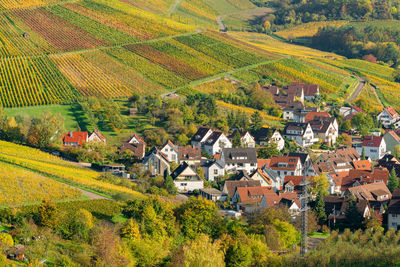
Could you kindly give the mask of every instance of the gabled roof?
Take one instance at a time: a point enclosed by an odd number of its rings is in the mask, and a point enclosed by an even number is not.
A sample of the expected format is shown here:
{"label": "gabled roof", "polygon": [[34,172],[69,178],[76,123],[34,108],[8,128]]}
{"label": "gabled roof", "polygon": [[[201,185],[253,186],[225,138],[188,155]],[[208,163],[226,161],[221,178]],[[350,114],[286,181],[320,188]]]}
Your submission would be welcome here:
{"label": "gabled roof", "polygon": [[213,146],[219,139],[223,134],[222,132],[218,131],[214,131],[207,139],[204,144],[207,146]]}
{"label": "gabled roof", "polygon": [[261,187],[261,185],[260,181],[256,180],[242,181],[235,181],[227,180],[229,181],[225,181],[224,189],[226,187],[227,193],[229,197],[233,197],[237,187]]}
{"label": "gabled roof", "polygon": [[206,135],[211,129],[207,127],[200,127],[194,135],[191,140],[191,141],[200,142]]}
{"label": "gabled roof", "polygon": [[[271,158],[270,167],[271,169],[276,170],[296,170],[298,163],[300,160],[300,158],[299,157],[279,156],[275,156]],[[287,167],[282,166],[278,166],[282,164],[282,165],[285,164],[286,166]]]}
{"label": "gabled roof", "polygon": [[306,161],[309,157],[309,154],[308,153],[298,152],[289,152],[288,156],[291,157],[299,157],[302,165],[304,166],[304,165]]}
{"label": "gabled roof", "polygon": [[304,109],[304,105],[303,103],[299,101],[295,101],[295,102],[289,104],[284,107],[283,111],[291,111],[302,110]]}
{"label": "gabled roof", "polygon": [[140,159],[144,157],[145,153],[145,151],[146,145],[143,143],[131,143],[133,144],[126,142],[128,143],[123,143],[121,147],[121,153],[122,153],[127,150],[131,150],[134,155],[135,156]]}
{"label": "gabled roof", "polygon": [[380,146],[383,139],[383,137],[381,136],[366,136],[363,141],[363,146],[366,147],[378,147]]}
{"label": "gabled roof", "polygon": [[77,143],[79,147],[80,146],[87,141],[88,136],[88,132],[84,131],[71,131],[64,135],[62,139],[65,146],[67,142],[68,143]]}
{"label": "gabled roof", "polygon": [[319,86],[316,84],[305,84],[298,82],[292,82],[290,86],[289,85],[289,89],[292,88],[302,88],[305,96],[314,96],[314,95],[319,93]]}
{"label": "gabled roof", "polygon": [[359,154],[355,148],[351,147],[352,148],[346,148],[338,149],[338,150],[321,154],[320,157],[323,161],[329,161],[337,158],[341,158],[346,160],[350,162],[351,161],[358,160],[360,159],[360,155]]}
{"label": "gabled roof", "polygon": [[320,112],[312,111],[308,113],[305,117],[305,122],[309,122],[316,119],[316,118],[323,117],[329,118],[332,116],[327,112]]}
{"label": "gabled roof", "polygon": [[90,134],[89,138],[90,137],[93,135],[97,135],[101,141],[105,142],[106,140],[106,138],[96,129]]}
{"label": "gabled roof", "polygon": [[146,144],[147,143],[136,134],[135,134],[129,139],[128,143],[129,143],[133,142],[131,141],[135,139],[140,143]]}
{"label": "gabled roof", "polygon": [[201,158],[201,148],[198,146],[192,147],[180,146],[178,147],[179,155],[179,159],[182,160],[200,160]]}
{"label": "gabled roof", "polygon": [[241,138],[242,138],[247,134],[249,134],[251,137],[251,135],[248,131],[244,131],[236,129],[227,137],[231,140],[234,139],[235,136],[238,131]]}
{"label": "gabled roof", "polygon": [[393,119],[395,119],[400,118],[400,115],[395,111],[393,107],[390,106],[384,109],[384,112],[385,110],[387,114]]}
{"label": "gabled roof", "polygon": [[165,149],[163,148],[169,145],[171,147],[177,152],[178,152],[178,150],[174,143],[170,140],[169,140],[159,149],[161,150]]}
{"label": "gabled roof", "polygon": [[304,123],[292,122],[288,122],[285,127],[284,129],[284,133],[287,135],[295,135],[291,133],[288,133],[288,131],[300,131],[302,136],[306,130],[309,124],[310,123]]}
{"label": "gabled roof", "polygon": [[254,138],[257,142],[264,141],[268,141],[273,135],[277,130],[272,128],[263,127],[256,131],[253,136]]}
{"label": "gabled roof", "polygon": [[262,197],[266,195],[267,201],[270,205],[269,201],[274,202],[276,202],[272,204],[278,204],[280,199],[278,195],[274,193],[273,189],[270,187],[265,187],[260,186],[256,187],[237,187],[236,190],[240,198],[240,202],[238,203],[245,204],[257,203],[261,202]]}
{"label": "gabled roof", "polygon": [[262,169],[258,168],[249,176],[252,178],[253,178],[253,176],[257,174],[261,176],[264,181],[270,185],[272,184],[272,180],[271,179]]}
{"label": "gabled roof", "polygon": [[145,158],[145,160],[146,162],[148,158],[153,154],[160,155],[162,159],[166,161],[168,164],[169,162],[169,161],[166,155],[160,151],[157,147],[153,147],[148,153]]}
{"label": "gabled roof", "polygon": [[344,191],[348,188],[352,186],[356,183],[359,184],[375,183],[376,182],[382,181],[386,184],[387,184],[389,177],[389,171],[385,168],[376,168],[372,171],[364,170],[350,170],[348,175],[342,179],[342,186],[341,190]]}
{"label": "gabled roof", "polygon": [[185,162],[184,162],[178,166],[171,174],[171,177],[175,180],[181,176],[183,175],[183,173],[186,169],[190,169],[190,171],[194,174],[192,175],[185,175],[185,180],[200,180],[200,178],[195,171],[193,171],[189,165]]}
{"label": "gabled roof", "polygon": [[394,142],[400,143],[400,138],[396,133],[395,131],[391,130],[389,131],[384,135],[385,141],[387,138],[388,137],[392,138]]}
{"label": "gabled roof", "polygon": [[336,119],[332,117],[317,117],[313,120],[309,121],[310,124],[313,131],[319,133],[326,133],[329,128],[329,127]]}
{"label": "gabled roof", "polygon": [[257,159],[257,166],[258,168],[262,168],[266,165],[268,165],[269,166],[271,159]]}
{"label": "gabled roof", "polygon": [[226,164],[248,163],[252,163],[257,164],[257,158],[256,149],[254,148],[224,148],[222,151],[223,159]]}
{"label": "gabled roof", "polygon": [[392,195],[387,187],[384,182],[377,182],[375,183],[365,184],[353,187],[348,188],[348,190],[355,198],[360,199],[371,201],[379,201],[377,198],[380,196],[387,195],[388,197],[382,200],[391,199]]}

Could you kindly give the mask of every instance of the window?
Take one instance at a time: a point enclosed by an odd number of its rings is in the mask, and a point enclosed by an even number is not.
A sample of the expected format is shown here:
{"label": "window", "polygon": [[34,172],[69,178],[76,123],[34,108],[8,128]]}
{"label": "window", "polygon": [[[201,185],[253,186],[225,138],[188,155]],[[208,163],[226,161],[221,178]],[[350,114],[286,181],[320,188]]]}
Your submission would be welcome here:
{"label": "window", "polygon": [[216,168],[214,171],[214,175],[218,175],[218,170]]}
{"label": "window", "polygon": [[176,160],[176,155],[174,153],[172,156],[172,160]]}
{"label": "window", "polygon": [[187,186],[187,183],[182,183],[179,185],[183,186]]}

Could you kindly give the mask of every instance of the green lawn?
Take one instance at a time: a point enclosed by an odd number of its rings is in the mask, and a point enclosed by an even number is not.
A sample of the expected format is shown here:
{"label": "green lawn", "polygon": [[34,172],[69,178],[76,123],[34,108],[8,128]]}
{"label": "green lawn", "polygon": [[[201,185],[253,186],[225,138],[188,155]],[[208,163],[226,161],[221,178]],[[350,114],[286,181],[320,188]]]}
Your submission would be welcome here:
{"label": "green lawn", "polygon": [[83,113],[80,109],[78,105],[44,105],[42,106],[36,106],[16,108],[5,108],[5,113],[10,117],[14,117],[18,116],[27,117],[38,116],[46,112],[49,112],[53,114],[61,114],[64,118],[64,126],[66,130],[77,130],[78,121],[81,129],[85,129],[87,123]]}
{"label": "green lawn", "polygon": [[330,234],[326,234],[318,232],[314,232],[314,233],[308,235],[309,238],[327,238],[331,235]]}

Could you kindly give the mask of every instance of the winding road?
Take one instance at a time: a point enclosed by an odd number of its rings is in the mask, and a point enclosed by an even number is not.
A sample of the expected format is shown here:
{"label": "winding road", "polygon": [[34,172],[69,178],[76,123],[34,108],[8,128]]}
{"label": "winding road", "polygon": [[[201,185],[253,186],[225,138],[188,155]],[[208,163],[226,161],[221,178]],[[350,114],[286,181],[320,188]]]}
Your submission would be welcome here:
{"label": "winding road", "polygon": [[350,103],[354,101],[360,94],[363,90],[365,86],[366,82],[365,78],[361,77],[357,77],[359,82],[358,86],[356,88],[351,95],[348,100]]}

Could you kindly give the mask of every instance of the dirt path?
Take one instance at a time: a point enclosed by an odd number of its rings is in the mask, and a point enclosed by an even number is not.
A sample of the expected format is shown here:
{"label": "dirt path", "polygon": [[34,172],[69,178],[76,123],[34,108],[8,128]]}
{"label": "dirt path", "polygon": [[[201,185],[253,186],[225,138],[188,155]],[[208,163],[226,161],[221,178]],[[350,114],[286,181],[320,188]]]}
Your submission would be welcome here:
{"label": "dirt path", "polygon": [[169,9],[166,13],[167,15],[170,14],[174,13],[178,7],[184,0],[177,0],[173,6],[173,7]]}
{"label": "dirt path", "polygon": [[360,94],[363,90],[365,86],[366,82],[366,80],[362,77],[357,77],[359,82],[359,83],[357,87],[353,92],[349,98],[348,100],[349,102],[353,102]]}
{"label": "dirt path", "polygon": [[373,92],[380,105],[383,107],[385,107],[382,102],[376,91],[376,86],[375,86],[371,84],[370,84],[373,89]]}
{"label": "dirt path", "polygon": [[81,192],[84,196],[87,196],[90,200],[101,199],[107,199],[112,200],[110,199],[105,197],[88,191],[72,186],[70,186],[76,189]]}

